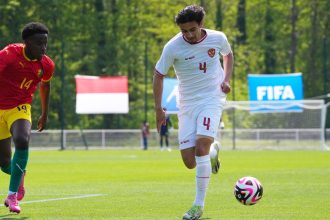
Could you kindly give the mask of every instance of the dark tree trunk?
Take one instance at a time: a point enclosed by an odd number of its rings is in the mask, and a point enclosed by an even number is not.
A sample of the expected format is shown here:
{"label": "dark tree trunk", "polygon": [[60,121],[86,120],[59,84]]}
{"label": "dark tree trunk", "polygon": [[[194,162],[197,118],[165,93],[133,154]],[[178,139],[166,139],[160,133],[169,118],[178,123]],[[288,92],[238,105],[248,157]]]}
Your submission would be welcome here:
{"label": "dark tree trunk", "polygon": [[247,36],[246,31],[246,1],[244,0],[240,0],[238,6],[237,21],[236,25],[239,31],[239,34],[237,38],[237,43],[240,44],[244,44],[246,41]]}
{"label": "dark tree trunk", "polygon": [[294,73],[295,71],[295,61],[297,45],[297,37],[296,24],[298,16],[297,8],[296,4],[296,0],[291,0],[291,38],[290,57],[290,69],[291,73]]}

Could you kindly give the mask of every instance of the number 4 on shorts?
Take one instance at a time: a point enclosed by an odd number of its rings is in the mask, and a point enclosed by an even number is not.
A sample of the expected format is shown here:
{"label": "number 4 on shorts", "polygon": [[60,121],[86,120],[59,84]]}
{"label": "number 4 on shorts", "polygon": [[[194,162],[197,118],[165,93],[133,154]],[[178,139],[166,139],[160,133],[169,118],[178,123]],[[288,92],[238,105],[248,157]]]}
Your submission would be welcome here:
{"label": "number 4 on shorts", "polygon": [[210,118],[204,117],[203,125],[206,126],[206,130],[209,130],[210,126]]}

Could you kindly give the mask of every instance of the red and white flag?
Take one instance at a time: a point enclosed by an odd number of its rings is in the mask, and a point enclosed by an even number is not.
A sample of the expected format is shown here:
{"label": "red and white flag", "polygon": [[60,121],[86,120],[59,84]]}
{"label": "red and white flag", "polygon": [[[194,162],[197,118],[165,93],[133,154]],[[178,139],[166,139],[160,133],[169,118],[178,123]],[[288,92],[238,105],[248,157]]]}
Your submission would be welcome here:
{"label": "red and white flag", "polygon": [[76,85],[76,113],[81,114],[94,114],[117,113],[129,113],[128,81],[127,76],[91,76],[75,75]]}

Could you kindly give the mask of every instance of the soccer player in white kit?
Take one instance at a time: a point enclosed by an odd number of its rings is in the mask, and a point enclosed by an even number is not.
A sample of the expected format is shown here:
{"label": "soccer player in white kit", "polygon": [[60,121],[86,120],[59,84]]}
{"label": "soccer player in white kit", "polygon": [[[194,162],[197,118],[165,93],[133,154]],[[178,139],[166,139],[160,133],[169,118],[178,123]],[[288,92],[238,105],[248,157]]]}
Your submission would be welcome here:
{"label": "soccer player in white kit", "polygon": [[[226,99],[226,94],[230,92],[230,79],[232,74],[233,64],[233,54],[230,46],[224,33],[217,31],[203,28],[203,20],[205,12],[202,7],[195,5],[191,5],[180,11],[176,17],[175,21],[181,31],[175,36],[165,45],[160,58],[155,67],[153,82],[157,127],[158,132],[161,124],[165,123],[165,113],[161,105],[163,88],[163,79],[171,66],[173,66],[179,82],[178,98],[179,140],[179,145],[183,161],[186,167],[190,169],[196,168],[196,196],[192,207],[184,214],[183,219],[195,220],[200,218],[203,212],[205,196],[209,181],[211,172],[217,173],[219,167],[218,154],[219,149],[218,144],[212,144],[216,136],[222,112]],[[210,160],[210,145],[215,145],[216,151]],[[220,54],[223,58],[223,69],[220,62]]]}

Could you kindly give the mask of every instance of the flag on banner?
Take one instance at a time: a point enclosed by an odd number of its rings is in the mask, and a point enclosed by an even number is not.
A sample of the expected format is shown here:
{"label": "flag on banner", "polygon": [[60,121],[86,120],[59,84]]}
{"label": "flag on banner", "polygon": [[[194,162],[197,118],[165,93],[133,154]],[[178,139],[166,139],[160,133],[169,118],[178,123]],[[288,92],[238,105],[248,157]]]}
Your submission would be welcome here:
{"label": "flag on banner", "polygon": [[76,113],[81,114],[94,114],[117,113],[129,113],[128,83],[128,78],[125,76],[91,76],[75,75],[76,85]]}

